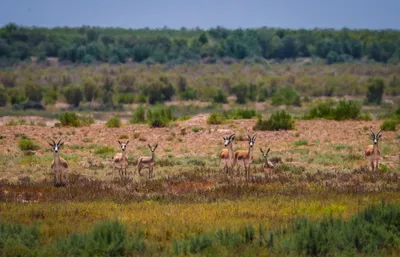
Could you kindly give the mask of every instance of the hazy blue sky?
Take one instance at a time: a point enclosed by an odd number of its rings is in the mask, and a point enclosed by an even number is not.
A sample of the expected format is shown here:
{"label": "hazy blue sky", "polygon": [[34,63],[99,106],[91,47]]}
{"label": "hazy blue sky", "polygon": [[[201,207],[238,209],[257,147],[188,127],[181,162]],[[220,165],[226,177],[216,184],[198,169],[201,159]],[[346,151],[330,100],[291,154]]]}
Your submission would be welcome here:
{"label": "hazy blue sky", "polygon": [[400,0],[241,0],[129,0],[16,0],[0,0],[0,27],[12,21],[20,25],[29,25],[53,27],[58,26],[79,26],[83,25],[117,27],[141,28],[145,27],[154,28],[160,28],[164,26],[171,28],[179,28],[183,27],[192,28],[196,27],[205,28],[215,27],[219,25],[228,28],[243,28],[267,26],[272,27],[295,28],[361,28],[380,29],[385,28],[400,29]]}

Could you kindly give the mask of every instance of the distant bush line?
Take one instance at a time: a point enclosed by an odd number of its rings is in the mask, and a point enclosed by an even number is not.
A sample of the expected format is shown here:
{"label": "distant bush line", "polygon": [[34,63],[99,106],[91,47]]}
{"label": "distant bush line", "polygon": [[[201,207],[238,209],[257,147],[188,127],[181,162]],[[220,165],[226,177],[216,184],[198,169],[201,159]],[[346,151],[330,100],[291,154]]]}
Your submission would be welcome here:
{"label": "distant bush line", "polygon": [[357,60],[367,57],[378,62],[387,62],[395,64],[400,63],[400,32],[395,30],[356,30],[344,29],[338,30],[328,29],[298,30],[274,28],[242,29],[228,29],[221,27],[217,27],[206,30],[184,28],[177,30],[167,28],[158,30],[91,27],[90,26],[45,28],[41,27],[25,27],[10,23],[0,28],[0,59],[6,64],[26,60],[35,55],[38,62],[44,62],[48,58],[57,58],[61,61],[77,63],[91,63],[95,62],[124,63],[130,60],[136,62],[149,64],[160,63],[178,64],[192,62],[216,63],[219,59],[226,63],[230,63],[234,60],[241,60],[252,57],[253,62],[261,62],[265,59],[291,59],[299,57],[315,57],[324,58],[327,64]]}

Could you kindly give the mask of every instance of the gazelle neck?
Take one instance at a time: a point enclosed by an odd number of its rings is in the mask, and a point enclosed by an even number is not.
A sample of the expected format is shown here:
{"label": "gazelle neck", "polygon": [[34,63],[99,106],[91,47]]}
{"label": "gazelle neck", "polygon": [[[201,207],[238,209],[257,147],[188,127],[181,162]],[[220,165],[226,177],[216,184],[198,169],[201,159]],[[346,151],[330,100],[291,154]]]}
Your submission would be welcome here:
{"label": "gazelle neck", "polygon": [[156,152],[152,151],[151,156],[151,161],[154,161],[155,159],[155,153]]}
{"label": "gazelle neck", "polygon": [[232,142],[228,145],[227,149],[228,147],[228,151],[229,159],[232,159],[233,157],[233,142]]}
{"label": "gazelle neck", "polygon": [[248,152],[248,156],[249,160],[252,160],[252,157],[253,147],[249,146]]}
{"label": "gazelle neck", "polygon": [[373,144],[373,154],[376,155],[378,154],[378,142],[377,144]]}
{"label": "gazelle neck", "polygon": [[55,151],[53,155],[54,157],[54,161],[57,166],[60,162],[60,156],[58,152],[56,154]]}

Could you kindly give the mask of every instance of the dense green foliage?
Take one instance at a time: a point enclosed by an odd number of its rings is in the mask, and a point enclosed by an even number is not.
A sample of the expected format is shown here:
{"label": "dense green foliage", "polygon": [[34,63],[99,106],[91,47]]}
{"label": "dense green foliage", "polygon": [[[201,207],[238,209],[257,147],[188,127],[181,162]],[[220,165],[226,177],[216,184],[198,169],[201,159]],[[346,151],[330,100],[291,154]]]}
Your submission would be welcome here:
{"label": "dense green foliage", "polygon": [[175,120],[172,113],[172,108],[170,107],[166,107],[161,105],[159,106],[155,106],[151,108],[147,108],[147,109],[142,106],[140,106],[136,109],[134,111],[132,115],[132,117],[130,121],[132,123],[147,123],[152,127],[166,127],[171,121]]}
{"label": "dense green foliage", "polygon": [[393,119],[389,119],[391,120],[386,120],[381,124],[380,128],[384,131],[395,131],[397,127],[397,126],[400,122],[400,121]]}
{"label": "dense green foliage", "polygon": [[372,119],[367,115],[361,114],[361,105],[358,101],[342,99],[337,102],[331,100],[327,100],[318,104],[318,105],[314,107],[305,115],[304,119],[316,119],[320,118],[327,119],[331,119],[340,121],[341,120],[355,120],[357,119],[368,120]]}
{"label": "dense green foliage", "polygon": [[252,58],[279,59],[316,56],[325,59],[327,63],[342,62],[354,59],[360,59],[365,56],[379,62],[400,63],[400,32],[393,30],[354,30],[344,29],[340,30],[324,29],[305,30],[305,29],[296,30],[273,28],[245,29],[238,29],[232,30],[218,27],[207,30],[196,29],[192,30],[184,28],[179,30],[165,29],[158,30],[142,29],[105,28],[84,26],[80,27],[59,27],[50,29],[37,27],[24,27],[11,23],[0,28],[0,58],[8,62],[28,59],[32,56],[36,56],[38,61],[46,60],[46,57],[56,57],[61,61],[91,63],[96,61],[114,63],[123,63],[129,60],[151,64],[168,62],[179,63],[202,60],[207,63],[215,63],[218,58],[222,60]]}
{"label": "dense green foliage", "polygon": [[121,125],[121,121],[119,117],[114,117],[110,118],[106,123],[106,126],[110,128],[114,128],[122,126]]}
{"label": "dense green foliage", "polygon": [[61,125],[66,126],[70,126],[77,127],[82,126],[89,125],[94,123],[94,119],[90,116],[79,116],[74,112],[65,112],[60,115],[59,118]]}
{"label": "dense green foliage", "polygon": [[294,121],[291,114],[285,111],[286,110],[280,110],[282,111],[277,111],[273,113],[272,114],[268,120],[263,120],[261,116],[259,117],[257,122],[253,129],[256,130],[290,130],[294,128]]}

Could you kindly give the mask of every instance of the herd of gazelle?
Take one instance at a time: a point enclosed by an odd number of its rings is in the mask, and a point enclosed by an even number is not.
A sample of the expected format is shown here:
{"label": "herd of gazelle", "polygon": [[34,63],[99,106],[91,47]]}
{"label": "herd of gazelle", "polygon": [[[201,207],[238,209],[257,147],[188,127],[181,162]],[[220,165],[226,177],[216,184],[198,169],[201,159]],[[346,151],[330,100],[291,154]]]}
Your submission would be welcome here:
{"label": "herd of gazelle", "polygon": [[[248,148],[247,150],[233,150],[233,141],[235,137],[235,132],[229,136],[223,137],[225,148],[219,152],[220,167],[228,173],[229,171],[233,172],[237,163],[238,167],[237,171],[240,176],[240,167],[243,166],[245,173],[245,178],[249,180],[250,174],[250,168],[253,158],[253,149],[257,135],[255,133],[252,137],[247,134]],[[54,158],[51,164],[51,168],[54,174],[54,182],[56,186],[65,186],[68,181],[68,164],[66,160],[60,156],[60,150],[64,143],[60,141],[63,139],[61,137],[57,143],[53,140],[49,143],[53,150]],[[380,129],[376,134],[370,126],[371,137],[373,144],[366,147],[365,152],[365,158],[369,160],[372,171],[377,170],[380,158],[380,152],[378,146],[378,142],[382,135]],[[126,150],[129,140],[125,143],[118,141],[122,152],[114,154],[112,161],[114,170],[113,174],[115,175],[115,170],[118,170],[120,176],[127,175],[128,159],[126,155]],[[142,156],[137,159],[137,170],[139,175],[142,176],[141,171],[144,169],[149,169],[148,176],[150,178],[154,177],[155,153],[158,143],[152,147],[149,143],[148,146],[151,152],[151,156]],[[274,163],[268,159],[269,147],[266,152],[261,148],[260,148],[264,161],[262,165],[263,170],[274,168]]]}

